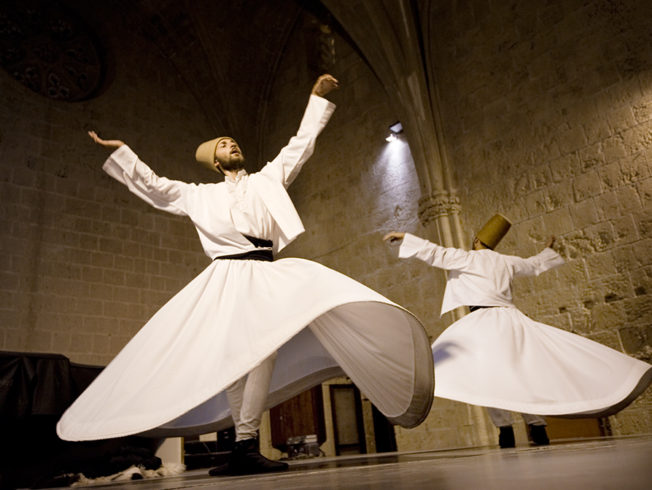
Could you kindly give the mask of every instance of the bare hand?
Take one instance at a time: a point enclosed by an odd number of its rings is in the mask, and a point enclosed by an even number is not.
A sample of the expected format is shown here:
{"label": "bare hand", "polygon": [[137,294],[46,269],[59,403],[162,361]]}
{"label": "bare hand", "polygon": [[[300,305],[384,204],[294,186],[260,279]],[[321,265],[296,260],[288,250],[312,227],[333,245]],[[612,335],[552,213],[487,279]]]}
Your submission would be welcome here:
{"label": "bare hand", "polygon": [[556,239],[555,235],[551,236],[547,244],[546,245],[547,248],[551,248],[552,249]]}
{"label": "bare hand", "polygon": [[383,237],[384,242],[385,241],[389,241],[391,243],[404,239],[405,233],[401,232],[391,232],[387,234]]}
{"label": "bare hand", "polygon": [[339,83],[334,77],[329,74],[324,74],[319,77],[315,83],[312,89],[311,94],[316,95],[322,97],[324,96],[333,90],[339,88]]}
{"label": "bare hand", "polygon": [[99,137],[95,131],[88,131],[89,135],[94,142],[102,146],[109,148],[118,148],[125,144],[122,140],[104,140]]}

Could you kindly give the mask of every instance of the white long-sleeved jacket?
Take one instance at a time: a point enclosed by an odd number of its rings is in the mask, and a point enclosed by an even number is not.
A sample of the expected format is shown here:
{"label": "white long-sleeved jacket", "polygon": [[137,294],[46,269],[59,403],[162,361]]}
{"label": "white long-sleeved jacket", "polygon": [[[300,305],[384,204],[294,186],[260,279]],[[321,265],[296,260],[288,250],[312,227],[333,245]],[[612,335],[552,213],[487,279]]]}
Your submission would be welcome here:
{"label": "white long-sleeved jacket", "polygon": [[317,137],[326,125],[335,108],[333,103],[312,94],[297,133],[281,151],[275,159],[265,165],[261,171],[251,174],[241,171],[236,180],[228,179],[219,183],[199,184],[187,183],[157,176],[126,144],[113,152],[102,167],[110,175],[128,187],[130,191],[155,208],[175,214],[189,217],[193,221],[206,254],[211,258],[245,252],[256,248],[242,234],[249,234],[257,238],[273,240],[275,251],[281,250],[305,230],[286,190],[313,152]]}
{"label": "white long-sleeved jacket", "polygon": [[513,306],[511,284],[514,277],[536,275],[563,264],[565,260],[551,248],[546,248],[538,254],[528,258],[506,255],[487,249],[470,251],[454,248],[447,248],[406,233],[399,249],[399,258],[417,258],[432,266],[448,270],[449,274],[442,304],[441,315],[460,306]]}

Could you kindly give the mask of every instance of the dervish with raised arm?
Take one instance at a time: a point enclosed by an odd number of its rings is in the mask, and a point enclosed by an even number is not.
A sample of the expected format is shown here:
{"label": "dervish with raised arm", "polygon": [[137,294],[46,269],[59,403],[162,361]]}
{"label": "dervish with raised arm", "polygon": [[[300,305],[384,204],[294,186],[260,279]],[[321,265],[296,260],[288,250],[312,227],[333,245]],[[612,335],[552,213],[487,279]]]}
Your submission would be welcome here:
{"label": "dervish with raised arm", "polygon": [[432,404],[433,374],[429,342],[421,323],[409,312],[356,281],[315,262],[296,258],[274,259],[274,255],[305,230],[286,190],[313,152],[317,138],[336,107],[324,97],[339,85],[331,75],[322,75],[315,84],[298,130],[275,158],[250,175],[244,168],[244,153],[231,137],[219,137],[199,145],[195,160],[225,177],[222,183],[193,184],[160,177],[120,140],[105,140],[90,131],[93,141],[113,151],[102,169],[127,187],[131,192],[155,208],[192,219],[205,252],[213,262],[156,313],[64,414],[56,427],[61,438],[69,440],[91,440],[139,433],[171,435],[197,434],[215,431],[235,423],[236,443],[228,463],[210,471],[213,476],[283,471],[288,464],[263,457],[259,452],[258,433],[263,411],[333,376],[347,374],[366,396],[393,422],[410,428],[423,421]]}
{"label": "dervish with raised arm", "polygon": [[[494,249],[512,225],[504,216],[496,214],[475,234],[472,251],[441,246],[408,233],[392,232],[385,235],[384,240],[399,245],[398,258],[416,258],[434,267],[446,270],[448,274],[441,310],[441,315],[459,307],[468,306],[471,312],[449,326],[432,344],[436,382],[435,396],[487,407],[520,412],[524,414],[566,416],[607,416],[623,409],[647,388],[652,380],[652,366],[587,338],[532,320],[513,305],[512,284],[515,277],[535,276],[564,263],[564,259],[554,249],[554,236],[539,254],[526,258],[498,253]],[[530,416],[528,420],[545,445],[547,438],[541,428],[546,423],[539,417]],[[495,424],[512,428],[499,411],[489,411]]]}

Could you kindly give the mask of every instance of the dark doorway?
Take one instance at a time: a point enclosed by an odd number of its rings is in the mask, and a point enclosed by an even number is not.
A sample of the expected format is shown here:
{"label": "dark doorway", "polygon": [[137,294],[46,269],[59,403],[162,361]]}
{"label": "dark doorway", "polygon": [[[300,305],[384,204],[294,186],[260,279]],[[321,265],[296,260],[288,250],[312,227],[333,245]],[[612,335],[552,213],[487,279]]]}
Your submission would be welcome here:
{"label": "dark doorway", "polygon": [[357,454],[361,454],[366,453],[366,447],[360,395],[360,393],[356,386],[352,384],[334,384],[330,386],[330,391],[336,455]]}
{"label": "dark doorway", "polygon": [[376,452],[393,452],[397,451],[397,447],[394,429],[393,425],[389,421],[376,407],[372,405],[372,411],[376,448]]}
{"label": "dark doorway", "polygon": [[318,385],[270,409],[270,416],[272,439],[272,446],[284,452],[288,452],[288,441],[299,436],[315,436],[317,445],[322,445],[326,438],[323,404],[322,387]]}

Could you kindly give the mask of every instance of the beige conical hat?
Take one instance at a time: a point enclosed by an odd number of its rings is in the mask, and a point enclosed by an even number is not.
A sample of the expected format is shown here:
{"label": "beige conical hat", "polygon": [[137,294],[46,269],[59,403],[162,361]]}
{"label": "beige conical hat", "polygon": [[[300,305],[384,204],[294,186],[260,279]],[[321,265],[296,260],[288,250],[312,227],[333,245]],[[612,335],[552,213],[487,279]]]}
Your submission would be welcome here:
{"label": "beige conical hat", "polygon": [[196,160],[203,165],[213,171],[219,172],[215,165],[215,151],[218,144],[220,140],[231,137],[223,136],[201,143],[198,147],[195,156]]}
{"label": "beige conical hat", "polygon": [[500,214],[496,214],[488,221],[476,235],[476,236],[483,244],[491,249],[494,249],[508,231],[511,226],[510,222],[507,218]]}

